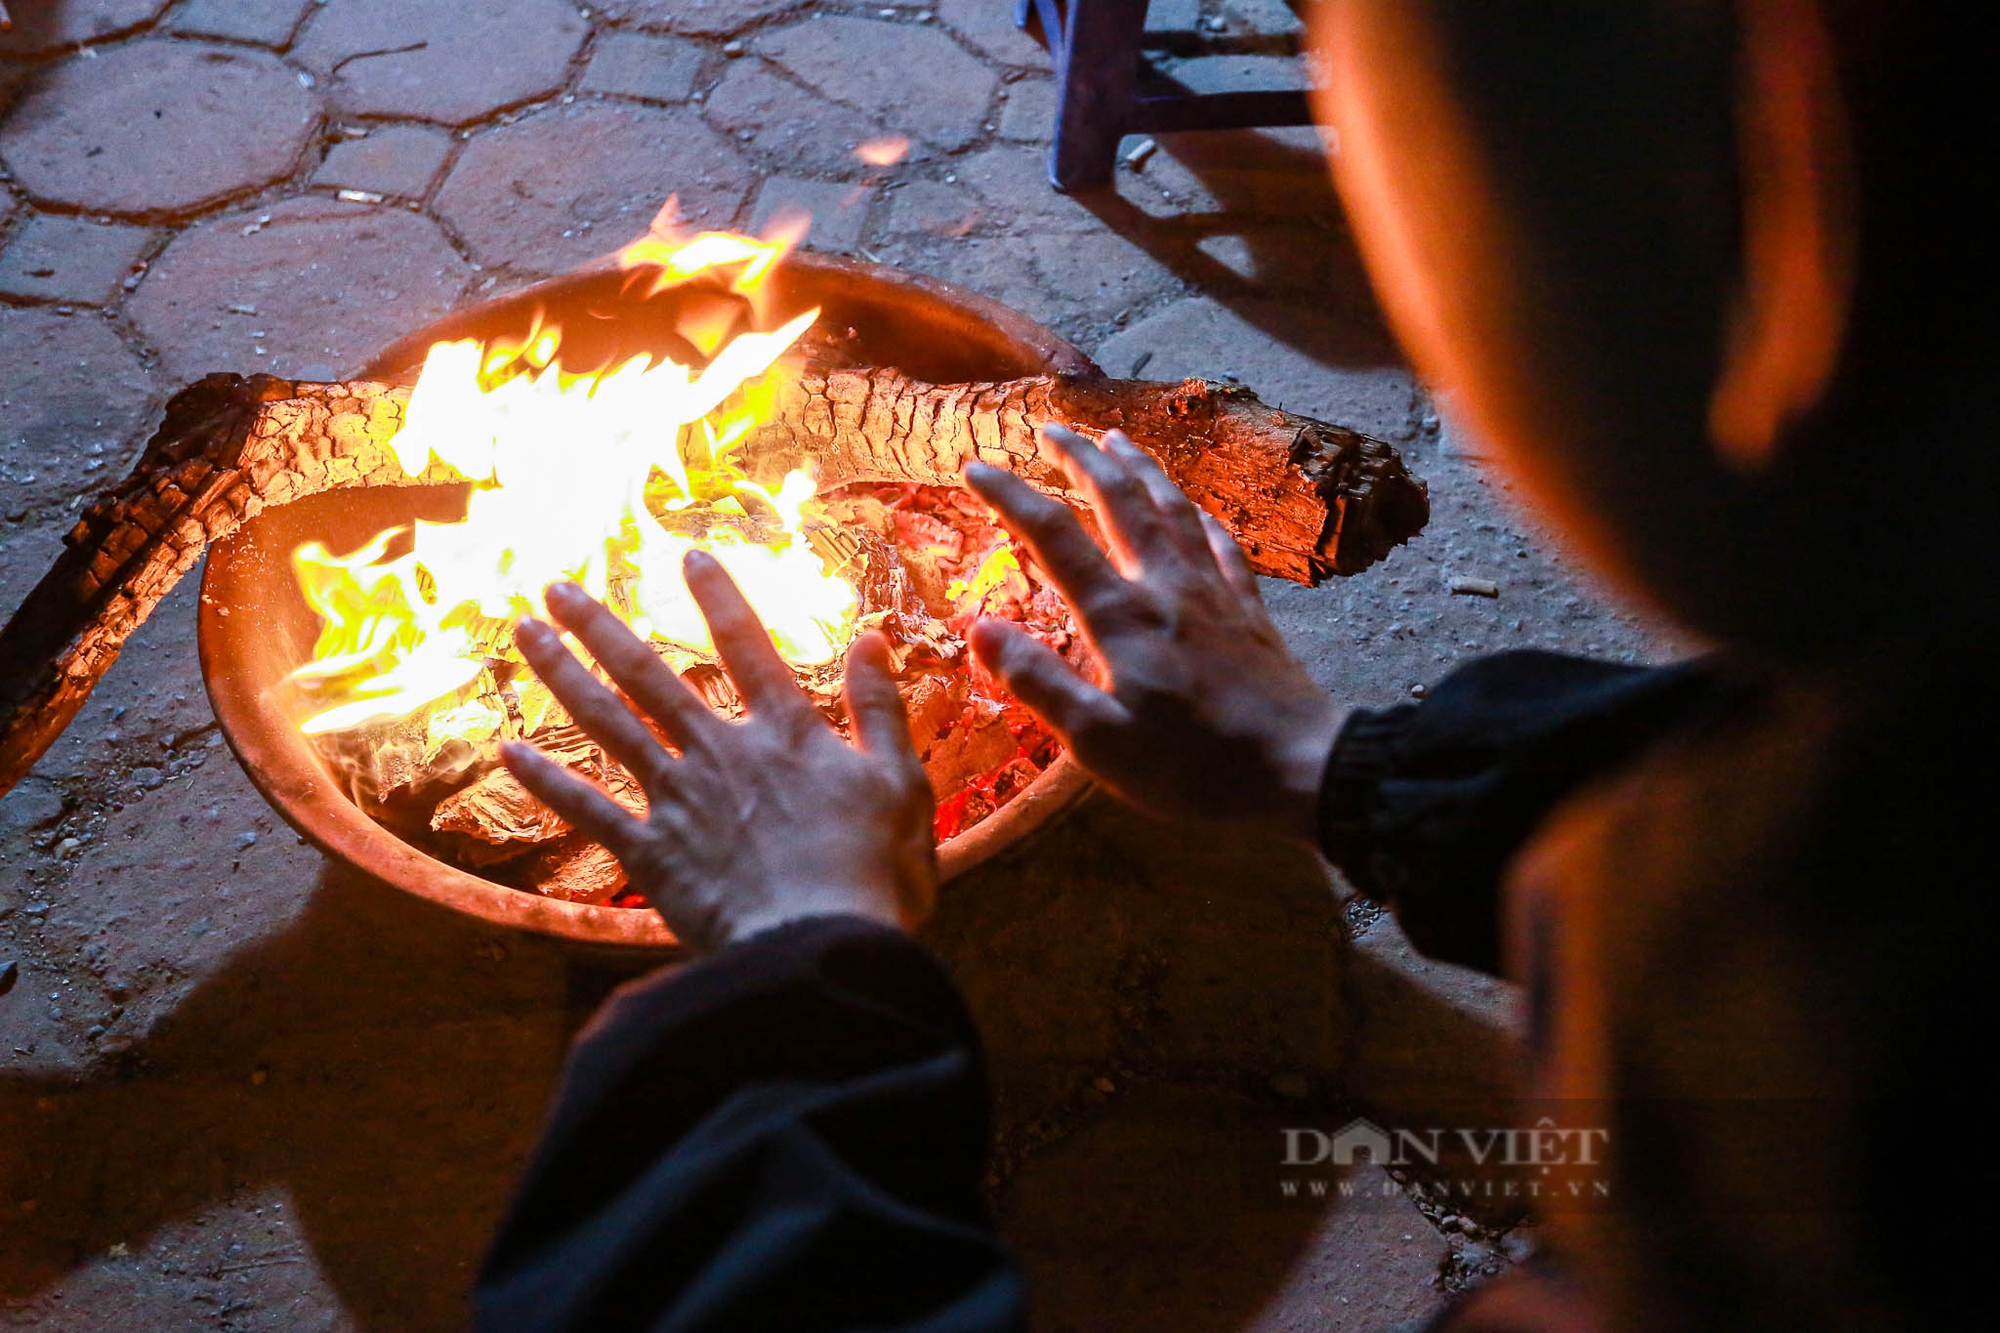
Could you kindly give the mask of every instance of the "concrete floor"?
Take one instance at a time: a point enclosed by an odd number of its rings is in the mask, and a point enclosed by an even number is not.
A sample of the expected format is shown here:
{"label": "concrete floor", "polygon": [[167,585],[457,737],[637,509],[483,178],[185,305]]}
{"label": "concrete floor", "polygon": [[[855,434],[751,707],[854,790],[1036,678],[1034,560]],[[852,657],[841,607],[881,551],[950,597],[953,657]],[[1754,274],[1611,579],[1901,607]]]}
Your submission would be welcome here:
{"label": "concrete floor", "polygon": [[[1115,374],[1235,376],[1269,400],[1392,439],[1431,484],[1436,516],[1426,535],[1365,576],[1314,591],[1272,584],[1268,595],[1291,641],[1345,701],[1381,707],[1477,653],[1527,644],[1646,660],[1673,645],[1581,583],[1437,412],[1384,335],[1309,130],[1177,137],[1090,199],[1050,193],[1040,168],[1053,104],[1046,53],[1009,24],[1007,0],[887,7],[834,0],[319,0],[48,0],[18,5],[0,57],[0,615],[41,576],[81,500],[125,469],[171,390],[211,369],[336,376],[443,309],[565,268],[637,234],[669,192],[703,225],[757,226],[789,206],[814,212],[812,243],[934,273],[1005,300],[1059,328]],[[460,1326],[467,1280],[548,1098],[568,1036],[621,974],[618,966],[451,918],[321,860],[267,810],[221,747],[198,676],[190,586],[159,608],[63,740],[0,806],[0,1025],[0,1320],[41,1329],[426,1330]],[[1245,1193],[1238,1156],[1246,1124],[1496,1095],[1506,1079],[1506,989],[1424,961],[1309,857],[1157,826],[1095,801],[1018,855],[951,885],[929,940],[958,969],[991,1043],[1002,1122],[993,1196],[1032,1279],[1043,1329],[1382,1328],[1416,1318],[1521,1247],[1408,1204],[1274,1207]],[[1159,27],[1221,29],[1179,71],[1195,87],[1296,79],[1290,11],[1271,0],[1161,0]],[[872,167],[858,147],[907,138],[904,161]],[[1498,599],[1449,595],[1454,574],[1498,582]]]}

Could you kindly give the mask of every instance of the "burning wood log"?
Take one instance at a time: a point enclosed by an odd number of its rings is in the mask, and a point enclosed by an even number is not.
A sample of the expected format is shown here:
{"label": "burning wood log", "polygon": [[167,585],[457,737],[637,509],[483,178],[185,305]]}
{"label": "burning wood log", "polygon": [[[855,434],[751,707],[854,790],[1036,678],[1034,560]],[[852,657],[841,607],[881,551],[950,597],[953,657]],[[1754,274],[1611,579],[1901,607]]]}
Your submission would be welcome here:
{"label": "burning wood log", "polygon": [[[976,458],[1015,470],[1043,490],[1074,502],[1058,469],[1038,456],[1034,431],[1049,420],[1095,435],[1120,427],[1160,460],[1172,477],[1235,533],[1258,571],[1307,583],[1360,571],[1421,529],[1428,516],[1427,493],[1389,446],[1342,428],[1266,407],[1246,391],[1197,381],[1174,384],[1051,375],[993,384],[932,385],[881,369],[803,372],[745,447],[745,462],[778,466],[812,455],[826,486],[862,481],[913,481],[955,485],[964,464]],[[0,795],[12,788],[68,724],[129,637],[211,542],[227,536],[263,509],[330,490],[366,486],[442,484],[466,479],[436,461],[421,475],[407,476],[388,444],[402,424],[409,389],[380,383],[296,384],[266,376],[211,375],[176,396],[130,477],[89,507],[66,538],[68,548],[0,633]]]}
{"label": "burning wood log", "polygon": [[497,847],[548,842],[570,831],[569,824],[525,789],[506,768],[496,769],[438,804],[429,824],[435,832],[460,835]]}
{"label": "burning wood log", "polygon": [[175,396],[131,475],[87,508],[65,540],[67,549],[0,632],[0,794],[9,791],[67,726],[130,636],[212,542],[227,536],[264,508],[324,490],[397,481],[444,482],[458,479],[446,470],[407,479],[386,445],[402,422],[402,399],[379,384],[295,386],[270,376],[211,375]]}
{"label": "burning wood log", "polygon": [[932,385],[880,368],[803,374],[790,384],[773,419],[751,434],[748,456],[814,457],[822,487],[854,481],[901,480],[957,486],[964,466],[975,459],[1009,469],[1048,493],[1078,504],[1058,467],[1037,449],[1036,432],[1045,421],[1065,425],[1092,437],[1120,428],[1157,459],[1175,482],[1237,537],[1258,573],[1312,585],[1329,575],[1357,574],[1420,531],[1429,518],[1427,493],[1390,446],[1353,431],[1267,406],[1246,389],[1197,380],[1173,383],[1072,376],[1040,376],[1006,382]]}

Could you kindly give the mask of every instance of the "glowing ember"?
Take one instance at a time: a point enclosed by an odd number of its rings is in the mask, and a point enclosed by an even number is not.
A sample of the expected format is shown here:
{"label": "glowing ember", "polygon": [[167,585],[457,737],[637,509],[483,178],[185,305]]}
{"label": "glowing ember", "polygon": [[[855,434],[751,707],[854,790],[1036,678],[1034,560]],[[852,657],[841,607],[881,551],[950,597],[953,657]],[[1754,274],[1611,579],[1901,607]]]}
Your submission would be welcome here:
{"label": "glowing ember", "polygon": [[971,579],[955,579],[947,585],[946,597],[955,603],[970,603],[975,611],[992,594],[1004,588],[1019,601],[1029,596],[1029,587],[1011,546],[1002,546],[993,550],[982,562]]}
{"label": "glowing ember", "polygon": [[865,141],[854,149],[855,155],[869,165],[883,167],[893,165],[903,160],[908,155],[909,141],[905,136],[886,136]]}
{"label": "glowing ember", "polygon": [[[396,719],[466,692],[472,697],[434,711],[429,730],[480,744],[500,725],[498,707],[468,690],[499,657],[511,656],[511,623],[522,614],[544,615],[542,592],[552,582],[571,578],[611,604],[642,636],[699,653],[712,645],[681,575],[682,558],[697,545],[712,552],[740,583],[786,660],[804,669],[833,661],[853,638],[858,599],[852,586],[829,573],[803,536],[803,507],[815,489],[809,476],[793,470],[774,491],[744,476],[730,453],[770,408],[778,359],[814,321],[815,309],[767,330],[735,331],[744,302],[691,301],[676,330],[709,360],[699,369],[642,355],[594,374],[570,374],[560,365],[561,331],[538,325],[516,344],[440,343],[431,349],[392,447],[405,471],[416,476],[436,459],[475,483],[463,521],[392,529],[345,556],[308,542],[293,556],[300,584],[323,626],[312,660],[291,677],[310,702],[304,731],[323,734]],[[788,244],[717,232],[672,241],[657,229],[622,254],[627,267],[653,269],[653,292],[705,277],[761,311],[757,297]]]}

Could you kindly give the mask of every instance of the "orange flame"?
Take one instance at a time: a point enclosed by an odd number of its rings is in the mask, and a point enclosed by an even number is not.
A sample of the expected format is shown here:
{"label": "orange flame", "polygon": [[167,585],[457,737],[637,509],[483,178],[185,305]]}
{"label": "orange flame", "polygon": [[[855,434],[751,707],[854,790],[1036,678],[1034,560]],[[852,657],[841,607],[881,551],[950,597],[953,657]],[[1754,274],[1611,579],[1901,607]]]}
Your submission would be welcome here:
{"label": "orange flame", "polygon": [[[309,542],[293,554],[300,585],[323,625],[312,660],[291,677],[312,705],[303,730],[318,735],[402,717],[467,690],[496,658],[511,653],[511,623],[521,615],[544,615],[543,589],[572,578],[619,612],[643,636],[702,652],[713,646],[681,574],[682,558],[697,546],[711,551],[739,582],[787,661],[806,668],[834,660],[854,636],[855,589],[827,571],[803,536],[804,510],[815,484],[794,470],[773,490],[740,473],[730,455],[775,401],[779,359],[817,317],[813,309],[771,328],[734,332],[740,308],[723,317],[694,300],[678,329],[710,359],[699,369],[641,355],[597,373],[572,374],[560,366],[561,331],[536,319],[524,337],[488,343],[461,341],[433,345],[391,447],[406,473],[418,475],[436,459],[475,483],[463,521],[389,530],[344,557]],[[656,228],[620,254],[626,268],[652,271],[652,293],[707,275],[754,302],[790,243],[711,232],[674,242]],[[491,731],[497,715],[475,698],[433,713],[432,723],[476,741]],[[707,533],[690,537],[662,522],[660,513],[707,519]],[[770,511],[760,525],[751,508]]]}
{"label": "orange flame", "polygon": [[951,581],[947,587],[945,597],[956,605],[973,604],[974,608],[989,595],[1013,579],[1019,581],[1025,578],[1019,562],[1010,545],[1001,545],[987,555],[969,580],[961,579]]}
{"label": "orange flame", "polygon": [[855,150],[855,155],[868,165],[880,167],[891,166],[901,161],[908,155],[910,140],[903,136],[887,136],[863,142]]}

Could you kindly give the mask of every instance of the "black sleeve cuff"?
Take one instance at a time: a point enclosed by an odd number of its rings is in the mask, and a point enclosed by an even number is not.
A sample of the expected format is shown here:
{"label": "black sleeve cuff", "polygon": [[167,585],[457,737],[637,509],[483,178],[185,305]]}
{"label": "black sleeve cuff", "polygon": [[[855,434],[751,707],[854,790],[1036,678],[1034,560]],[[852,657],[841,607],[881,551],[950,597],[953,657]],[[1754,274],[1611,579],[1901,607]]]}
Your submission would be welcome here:
{"label": "black sleeve cuff", "polygon": [[1330,755],[1321,794],[1319,828],[1322,851],[1364,895],[1391,905],[1414,946],[1434,957],[1496,972],[1500,965],[1498,888],[1508,863],[1555,806],[1582,785],[1621,766],[1684,719],[1714,688],[1716,671],[1706,662],[1647,669],[1531,651],[1481,658],[1454,671],[1420,704],[1351,714]]}
{"label": "black sleeve cuff", "polygon": [[1384,898],[1391,895],[1363,887],[1357,873],[1369,848],[1371,830],[1378,819],[1381,786],[1395,770],[1397,751],[1416,708],[1409,704],[1379,712],[1355,709],[1343,725],[1331,753],[1321,791],[1318,814],[1320,846],[1325,856],[1371,897]]}

